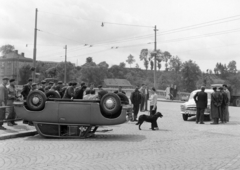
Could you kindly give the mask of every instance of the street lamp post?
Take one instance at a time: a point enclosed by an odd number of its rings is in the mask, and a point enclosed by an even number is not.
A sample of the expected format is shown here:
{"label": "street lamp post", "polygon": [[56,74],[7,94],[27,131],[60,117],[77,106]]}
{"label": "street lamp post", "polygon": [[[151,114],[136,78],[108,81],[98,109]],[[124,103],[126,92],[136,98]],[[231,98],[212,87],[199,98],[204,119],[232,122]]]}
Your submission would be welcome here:
{"label": "street lamp post", "polygon": [[34,43],[33,58],[33,68],[32,72],[33,76],[32,74],[33,80],[35,83],[36,72],[36,68],[35,70],[36,64],[36,54],[37,48],[36,50],[37,36],[37,16],[38,10],[36,7],[35,16],[35,22],[34,37]]}

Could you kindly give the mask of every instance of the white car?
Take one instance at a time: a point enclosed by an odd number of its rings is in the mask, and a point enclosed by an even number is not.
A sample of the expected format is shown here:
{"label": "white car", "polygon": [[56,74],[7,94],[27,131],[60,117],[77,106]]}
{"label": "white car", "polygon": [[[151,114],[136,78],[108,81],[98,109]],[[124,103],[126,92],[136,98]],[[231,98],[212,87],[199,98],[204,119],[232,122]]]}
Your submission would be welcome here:
{"label": "white car", "polygon": [[[194,97],[195,94],[201,90],[199,89],[200,90],[195,90],[192,92],[191,93],[187,102],[183,103],[180,107],[181,107],[181,113],[184,121],[187,121],[188,119],[188,117],[195,116],[196,116],[197,108],[196,109],[196,104],[193,97]],[[208,116],[208,119],[211,119],[210,114],[211,98],[211,93],[213,93],[213,90],[211,89],[205,89],[205,91],[208,95],[208,104],[207,109],[205,109],[204,115]]]}

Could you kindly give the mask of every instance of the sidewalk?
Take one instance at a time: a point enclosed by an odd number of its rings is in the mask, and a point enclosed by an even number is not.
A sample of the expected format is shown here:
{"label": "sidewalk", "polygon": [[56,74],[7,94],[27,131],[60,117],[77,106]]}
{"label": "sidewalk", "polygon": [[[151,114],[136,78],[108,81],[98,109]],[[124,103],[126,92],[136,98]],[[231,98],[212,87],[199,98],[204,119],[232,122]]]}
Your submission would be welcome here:
{"label": "sidewalk", "polygon": [[30,136],[37,134],[37,132],[34,126],[30,126],[26,124],[23,124],[22,121],[17,121],[16,123],[19,125],[12,126],[8,126],[7,123],[4,123],[3,126],[8,130],[0,130],[0,140],[2,140],[6,139],[19,137]]}

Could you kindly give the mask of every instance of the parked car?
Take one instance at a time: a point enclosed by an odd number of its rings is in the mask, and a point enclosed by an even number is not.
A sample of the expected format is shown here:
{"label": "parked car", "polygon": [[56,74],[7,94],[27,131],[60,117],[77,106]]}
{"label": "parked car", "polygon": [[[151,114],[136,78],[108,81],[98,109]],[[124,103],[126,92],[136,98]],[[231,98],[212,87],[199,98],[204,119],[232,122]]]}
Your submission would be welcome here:
{"label": "parked car", "polygon": [[17,116],[25,120],[33,122],[38,132],[41,136],[48,137],[73,137],[82,138],[89,137],[90,134],[94,134],[99,126],[107,126],[120,124],[124,123],[128,121],[128,110],[131,110],[132,107],[129,103],[129,99],[123,94],[119,94],[110,93],[106,92],[99,100],[91,100],[69,99],[63,99],[59,98],[59,95],[50,94],[55,98],[51,98],[41,91],[37,90],[31,92],[28,96],[26,101],[16,102],[15,101],[14,106]]}
{"label": "parked car", "polygon": [[[193,97],[194,97],[195,94],[201,90],[194,90],[190,95],[188,101],[184,103],[180,106],[181,108],[181,113],[184,121],[187,121],[188,119],[188,117],[195,116],[196,116],[197,108],[196,109],[196,104]],[[209,118],[207,119],[211,119],[210,114],[211,98],[211,93],[213,93],[213,90],[211,89],[205,89],[206,94],[207,92],[208,98],[208,104],[207,109],[205,109],[204,115],[205,115]]]}

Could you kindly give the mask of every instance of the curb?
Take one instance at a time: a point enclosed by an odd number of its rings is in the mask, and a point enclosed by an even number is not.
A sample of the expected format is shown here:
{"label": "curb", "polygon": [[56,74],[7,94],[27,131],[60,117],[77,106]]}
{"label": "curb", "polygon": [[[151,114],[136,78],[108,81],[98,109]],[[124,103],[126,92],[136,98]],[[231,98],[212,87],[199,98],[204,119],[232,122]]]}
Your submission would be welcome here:
{"label": "curb", "polygon": [[20,132],[8,134],[4,134],[0,136],[0,140],[2,140],[14,138],[20,137],[33,136],[39,133],[35,130],[29,130],[31,131]]}

